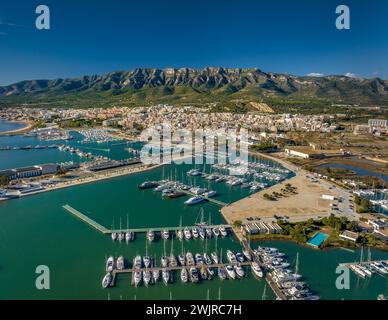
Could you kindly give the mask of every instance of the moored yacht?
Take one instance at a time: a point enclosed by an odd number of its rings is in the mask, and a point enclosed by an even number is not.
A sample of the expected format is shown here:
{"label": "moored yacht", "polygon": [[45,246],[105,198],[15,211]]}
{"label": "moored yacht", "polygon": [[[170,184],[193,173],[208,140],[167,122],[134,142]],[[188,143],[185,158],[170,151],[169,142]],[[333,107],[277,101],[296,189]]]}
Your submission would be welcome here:
{"label": "moored yacht", "polygon": [[263,271],[257,262],[253,262],[251,266],[252,271],[254,274],[255,275],[261,278],[263,278],[264,274]]}
{"label": "moored yacht", "polygon": [[176,258],[174,254],[170,254],[169,259],[169,266],[172,267],[177,267],[178,264]]}
{"label": "moored yacht", "polygon": [[205,230],[207,238],[212,238],[212,229],[210,228],[205,228]]}
{"label": "moored yacht", "polygon": [[215,264],[218,264],[219,262],[219,258],[217,253],[216,252],[212,252],[211,254],[211,258]]}
{"label": "moored yacht", "polygon": [[119,242],[122,242],[123,241],[125,237],[124,233],[120,232],[119,232],[117,237]]}
{"label": "moored yacht", "polygon": [[102,281],[102,287],[105,288],[109,287],[111,285],[112,277],[111,273],[109,271],[104,277]]}
{"label": "moored yacht", "polygon": [[212,260],[211,259],[207,253],[204,253],[203,256],[203,262],[204,260],[205,264],[210,265],[212,264]]}
{"label": "moored yacht", "polygon": [[236,274],[234,269],[233,266],[229,265],[228,264],[225,268],[227,274],[229,278],[234,279],[236,278]]}
{"label": "moored yacht", "polygon": [[140,269],[142,266],[142,259],[140,255],[137,255],[134,259],[133,265],[135,269]]}
{"label": "moored yacht", "polygon": [[186,227],[184,230],[184,235],[186,240],[190,240],[192,235],[191,236],[191,232],[190,229]]}
{"label": "moored yacht", "polygon": [[136,288],[140,283],[142,279],[142,275],[141,271],[137,270],[134,273],[134,283]]}
{"label": "moored yacht", "polygon": [[206,235],[204,229],[201,227],[199,227],[198,230],[199,235],[201,239],[205,239]]}
{"label": "moored yacht", "polygon": [[188,272],[186,268],[182,268],[180,276],[181,277],[181,281],[184,283],[187,283],[188,281]]}
{"label": "moored yacht", "polygon": [[200,253],[196,253],[195,256],[195,261],[197,265],[202,265],[203,263],[203,259],[201,254]]}
{"label": "moored yacht", "polygon": [[155,232],[153,230],[149,230],[147,233],[147,239],[151,242],[153,242],[155,239]]}
{"label": "moored yacht", "polygon": [[179,229],[178,231],[177,229],[176,235],[179,240],[183,240],[184,236],[185,238],[183,230]]}
{"label": "moored yacht", "polygon": [[108,272],[112,272],[114,268],[114,260],[113,256],[111,256],[107,259],[106,266],[106,271]]}
{"label": "moored yacht", "polygon": [[159,269],[153,269],[152,274],[154,283],[157,283],[159,279],[160,275],[160,273]]}
{"label": "moored yacht", "polygon": [[220,267],[218,269],[218,275],[221,280],[225,280],[227,276],[225,269],[226,268]]}
{"label": "moored yacht", "polygon": [[168,258],[166,256],[162,256],[161,259],[161,264],[163,268],[166,268],[168,265]]}
{"label": "moored yacht", "polygon": [[178,260],[181,266],[185,266],[186,265],[185,256],[183,254],[179,254],[178,256]]}
{"label": "moored yacht", "polygon": [[147,270],[143,270],[143,280],[145,285],[148,286],[150,283],[152,279],[152,276],[151,271]]}
{"label": "moored yacht", "polygon": [[117,238],[117,233],[113,232],[111,235],[112,240],[115,241]]}
{"label": "moored yacht", "polygon": [[189,198],[187,201],[183,202],[187,205],[193,205],[201,203],[204,201],[204,198],[200,197],[193,197]]}
{"label": "moored yacht", "polygon": [[249,251],[244,249],[243,252],[243,254],[247,260],[248,261],[252,261],[252,257]]}
{"label": "moored yacht", "polygon": [[194,258],[191,252],[187,252],[186,255],[186,259],[188,267],[189,266],[191,266],[195,264]]}
{"label": "moored yacht", "polygon": [[215,237],[219,237],[220,235],[220,233],[219,228],[216,227],[212,229],[213,233]]}
{"label": "moored yacht", "polygon": [[222,237],[226,237],[227,235],[227,229],[226,231],[225,227],[221,226],[220,228],[219,226],[219,230]]}
{"label": "moored yacht", "polygon": [[241,263],[244,262],[244,256],[239,252],[237,252],[235,256],[236,256],[237,261]]}
{"label": "moored yacht", "polygon": [[150,257],[146,255],[146,256],[143,257],[143,263],[145,267],[145,268],[149,268],[151,265],[151,259]]}
{"label": "moored yacht", "polygon": [[118,270],[123,270],[125,265],[124,261],[124,257],[123,256],[119,256],[121,257],[118,257],[116,264]]}
{"label": "moored yacht", "polygon": [[199,276],[198,271],[195,267],[191,267],[189,272],[190,276],[190,278],[191,282],[196,283],[199,281]]}
{"label": "moored yacht", "polygon": [[163,280],[166,285],[169,283],[170,279],[170,273],[167,269],[163,269],[162,272],[162,276]]}
{"label": "moored yacht", "polygon": [[165,228],[162,232],[162,238],[166,240],[169,239],[169,231],[166,229]]}
{"label": "moored yacht", "polygon": [[235,254],[230,250],[227,250],[227,258],[230,263],[236,263],[237,261]]}
{"label": "moored yacht", "polygon": [[197,239],[199,236],[198,230],[197,227],[193,227],[192,230],[192,232],[193,238]]}
{"label": "moored yacht", "polygon": [[235,265],[234,268],[236,273],[238,277],[243,278],[245,276],[245,272],[242,266],[240,265]]}

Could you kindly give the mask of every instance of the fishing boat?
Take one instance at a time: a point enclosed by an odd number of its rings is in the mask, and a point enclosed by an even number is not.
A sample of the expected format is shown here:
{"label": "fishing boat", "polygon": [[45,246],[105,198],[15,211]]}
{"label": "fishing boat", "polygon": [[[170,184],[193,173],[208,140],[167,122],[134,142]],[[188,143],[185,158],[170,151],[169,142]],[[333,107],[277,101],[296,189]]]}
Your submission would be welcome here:
{"label": "fishing boat", "polygon": [[228,264],[225,268],[225,270],[229,278],[234,279],[236,278],[236,274],[234,269],[233,266],[229,265]]}
{"label": "fishing boat", "polygon": [[189,275],[188,277],[188,272],[186,268],[182,268],[180,276],[181,277],[181,281],[184,283],[187,283],[188,281]]}
{"label": "fishing boat", "polygon": [[134,273],[134,283],[136,288],[141,282],[142,280],[142,275],[141,271],[137,270]]}
{"label": "fishing boat", "polygon": [[104,277],[102,281],[102,287],[105,288],[109,287],[111,284],[112,280],[112,276],[110,272],[108,272]]}
{"label": "fishing boat", "polygon": [[184,230],[184,235],[186,240],[190,240],[192,236],[191,233],[190,229],[186,227]]}
{"label": "fishing boat", "polygon": [[252,262],[251,269],[254,275],[258,276],[259,278],[263,278],[264,274],[263,271],[257,262]]}
{"label": "fishing boat", "polygon": [[170,272],[166,269],[164,268],[162,271],[162,276],[163,280],[166,285],[169,283],[170,279]]}
{"label": "fishing boat", "polygon": [[239,278],[243,278],[245,276],[245,272],[242,266],[240,265],[235,265],[234,268],[236,273]]}
{"label": "fishing boat", "polygon": [[211,258],[215,264],[218,264],[219,262],[219,258],[216,252],[213,252],[210,254]]}
{"label": "fishing boat", "polygon": [[151,242],[153,242],[155,239],[155,232],[153,230],[149,230],[147,233],[147,239]]}
{"label": "fishing boat", "polygon": [[190,278],[191,282],[196,283],[199,281],[199,276],[198,271],[195,267],[191,267],[189,272],[190,276]]}
{"label": "fishing boat", "polygon": [[148,286],[150,283],[152,279],[152,276],[151,271],[147,270],[143,270],[143,280],[145,285]]}
{"label": "fishing boat", "polygon": [[118,270],[123,270],[125,265],[124,261],[124,257],[123,256],[119,256],[121,257],[118,257],[116,264]]}
{"label": "fishing boat", "polygon": [[107,259],[106,266],[106,271],[108,272],[112,272],[114,268],[114,260],[113,256],[111,256]]}

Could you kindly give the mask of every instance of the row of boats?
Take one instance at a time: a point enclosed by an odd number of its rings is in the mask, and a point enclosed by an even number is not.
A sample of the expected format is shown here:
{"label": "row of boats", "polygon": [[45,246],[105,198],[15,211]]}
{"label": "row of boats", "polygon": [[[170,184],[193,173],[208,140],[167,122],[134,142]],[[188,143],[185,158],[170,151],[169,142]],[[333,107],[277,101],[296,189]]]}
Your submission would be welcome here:
{"label": "row of boats", "polygon": [[[237,253],[228,250],[227,253],[228,264],[223,264],[222,259],[216,252],[212,252],[209,256],[206,252],[202,254],[198,253],[194,255],[190,252],[178,255],[178,259],[173,255],[161,257],[161,267],[155,267],[155,260],[148,256],[143,256],[137,255],[133,260],[132,281],[135,286],[139,286],[143,280],[145,286],[157,283],[161,278],[166,285],[173,282],[173,271],[176,270],[180,271],[180,278],[183,283],[191,282],[196,283],[202,280],[209,280],[216,276],[222,280],[229,279],[244,278],[246,274],[245,270],[241,263],[246,262],[250,262],[251,270],[254,275],[260,278],[264,277],[264,272],[257,262],[253,261],[249,252]],[[113,276],[112,274],[115,269],[119,271],[124,270],[125,266],[125,262],[122,255],[115,261],[113,257],[109,257],[106,263],[106,269],[107,273],[102,280],[102,286],[106,288],[112,285]]]}
{"label": "row of boats", "polygon": [[310,289],[304,281],[302,281],[302,275],[298,274],[299,255],[297,255],[295,271],[289,270],[290,264],[285,259],[285,253],[279,252],[277,248],[263,247],[259,247],[253,252],[261,261],[263,265],[269,273],[273,280],[289,300],[318,300],[319,296],[313,294]]}
{"label": "row of boats", "polygon": [[350,265],[349,267],[354,273],[360,277],[364,278],[373,276],[375,274],[379,274],[384,276],[388,274],[388,262],[386,261],[370,261],[372,262],[355,263]]}
{"label": "row of boats", "polygon": [[84,158],[95,160],[109,160],[109,158],[107,157],[94,155],[90,152],[81,151],[80,149],[73,147],[64,145],[60,145],[58,148],[59,151],[69,152],[69,153],[78,155],[79,157]]}
{"label": "row of boats", "polygon": [[[191,228],[187,227],[180,229],[176,230],[176,236],[179,240],[202,239],[210,238],[215,237],[224,237],[228,236],[228,230],[223,226],[205,227],[207,226],[194,226]],[[159,236],[154,230],[149,230],[146,235],[147,239],[151,242],[155,241]],[[172,236],[168,229],[163,229],[160,233],[160,238],[167,240]]]}

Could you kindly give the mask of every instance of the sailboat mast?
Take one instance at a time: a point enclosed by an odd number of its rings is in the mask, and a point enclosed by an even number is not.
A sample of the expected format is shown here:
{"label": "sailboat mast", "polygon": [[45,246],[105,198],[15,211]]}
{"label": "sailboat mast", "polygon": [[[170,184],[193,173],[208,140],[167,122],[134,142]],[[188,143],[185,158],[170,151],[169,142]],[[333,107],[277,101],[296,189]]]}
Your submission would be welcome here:
{"label": "sailboat mast", "polygon": [[296,274],[298,274],[299,268],[299,252],[297,252],[296,260],[295,273]]}

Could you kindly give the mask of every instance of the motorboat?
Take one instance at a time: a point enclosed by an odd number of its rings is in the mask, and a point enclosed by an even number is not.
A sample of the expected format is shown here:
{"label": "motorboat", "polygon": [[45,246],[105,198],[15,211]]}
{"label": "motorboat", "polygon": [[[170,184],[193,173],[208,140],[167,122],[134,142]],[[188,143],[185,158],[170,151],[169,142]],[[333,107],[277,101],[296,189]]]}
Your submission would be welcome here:
{"label": "motorboat", "polygon": [[150,189],[155,188],[159,185],[158,184],[154,182],[150,181],[146,181],[142,183],[143,184],[138,185],[138,188],[142,190]]}
{"label": "motorboat", "polygon": [[199,237],[199,233],[197,227],[193,227],[192,230],[192,232],[193,238],[197,239]]}
{"label": "motorboat", "polygon": [[176,267],[178,264],[176,258],[174,254],[171,254],[169,257],[169,266],[172,267]]}
{"label": "motorboat", "polygon": [[227,250],[227,258],[230,263],[232,263],[232,264],[237,262],[236,256],[235,255],[231,250]]}
{"label": "motorboat", "polygon": [[138,255],[134,258],[134,262],[133,265],[135,269],[140,269],[142,266],[142,257],[139,255]]}
{"label": "motorboat", "polygon": [[233,266],[229,265],[228,264],[225,268],[227,274],[229,278],[234,279],[236,278],[236,274],[234,269]]}
{"label": "motorboat", "polygon": [[205,228],[206,236],[208,238],[212,238],[212,229],[210,228]]}
{"label": "motorboat", "polygon": [[241,263],[244,262],[244,257],[242,253],[238,252],[237,252],[235,256],[236,256],[237,261]]}
{"label": "motorboat", "polygon": [[114,242],[117,238],[117,233],[113,232],[111,235],[111,238]]}
{"label": "motorboat", "polygon": [[124,258],[125,257],[122,256],[118,257],[116,264],[117,269],[119,270],[123,270],[125,266],[124,259]]}
{"label": "motorboat", "polygon": [[254,274],[255,275],[259,277],[259,278],[263,278],[264,274],[263,271],[257,262],[252,262],[251,269]]}
{"label": "motorboat", "polygon": [[236,273],[238,277],[243,278],[245,276],[245,272],[242,266],[240,265],[235,265],[234,268]]}
{"label": "motorboat", "polygon": [[222,237],[226,237],[227,235],[228,234],[226,229],[224,229],[226,228],[222,226],[218,228],[220,229],[219,230]]}
{"label": "motorboat", "polygon": [[112,272],[114,268],[114,260],[113,256],[111,256],[107,259],[106,266],[106,271],[108,272]]}
{"label": "motorboat", "polygon": [[243,252],[242,252],[247,261],[252,261],[252,257],[249,251],[244,249]]}
{"label": "motorboat", "polygon": [[184,255],[183,254],[179,254],[178,256],[178,260],[181,266],[185,266],[186,264],[186,260]]}
{"label": "motorboat", "polygon": [[162,232],[162,238],[166,240],[169,239],[169,231],[166,229],[165,228]]}
{"label": "motorboat", "polygon": [[183,230],[179,229],[181,230],[177,230],[176,235],[179,240],[183,240],[183,239],[185,236]]}
{"label": "motorboat", "polygon": [[153,242],[155,239],[155,232],[153,230],[149,230],[147,233],[147,239],[151,242]]}
{"label": "motorboat", "polygon": [[215,237],[219,237],[220,235],[220,233],[219,228],[216,227],[212,229],[212,231]]}
{"label": "motorboat", "polygon": [[199,228],[198,229],[199,236],[201,239],[205,239],[206,235],[206,234],[203,228],[201,227]]}
{"label": "motorboat", "polygon": [[102,281],[102,287],[105,288],[109,287],[111,285],[112,277],[111,273],[109,271],[104,277]]}
{"label": "motorboat", "polygon": [[189,198],[186,202],[185,200],[184,204],[189,205],[193,205],[201,203],[205,201],[205,199],[201,197],[193,197]]}
{"label": "motorboat", "polygon": [[160,275],[160,273],[159,269],[153,269],[152,274],[154,283],[157,283],[159,279]]}

